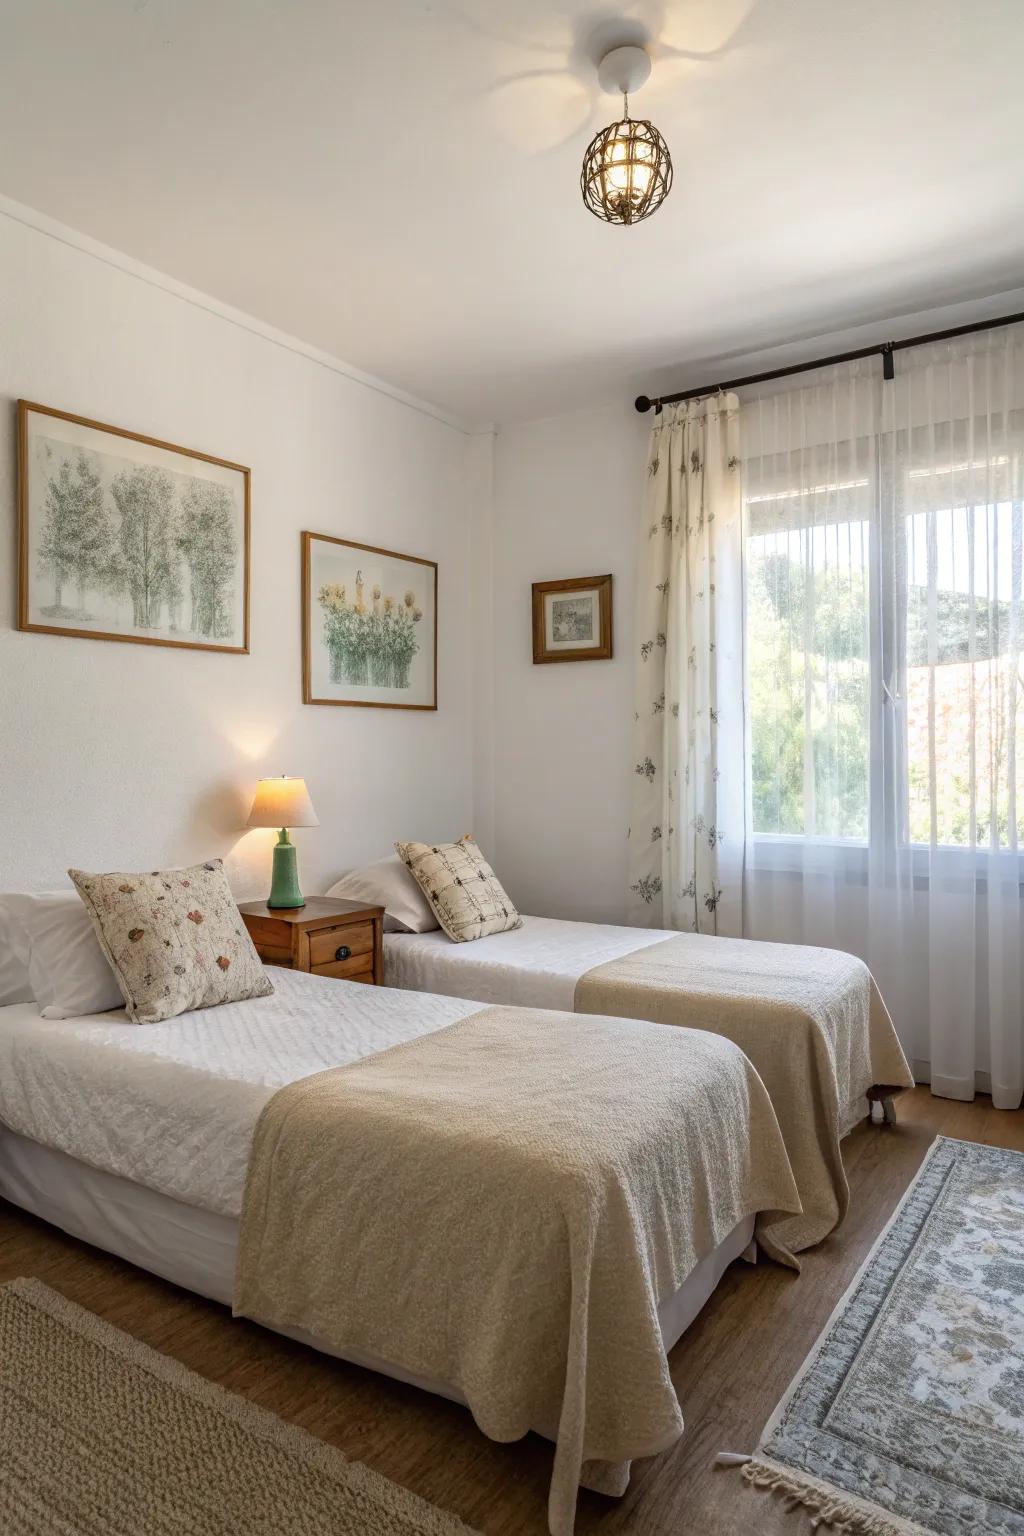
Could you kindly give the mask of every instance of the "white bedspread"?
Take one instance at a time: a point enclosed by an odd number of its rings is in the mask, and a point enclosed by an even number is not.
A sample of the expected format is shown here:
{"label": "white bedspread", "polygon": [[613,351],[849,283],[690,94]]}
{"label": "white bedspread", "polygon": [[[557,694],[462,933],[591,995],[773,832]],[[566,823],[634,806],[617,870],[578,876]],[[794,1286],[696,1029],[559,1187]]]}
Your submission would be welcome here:
{"label": "white bedspread", "polygon": [[452,1023],[476,1011],[480,1004],[425,994],[412,995],[273,968],[274,995],[193,1012],[159,1024],[133,1025],[121,1011],[61,1021],[43,1020],[36,1004],[17,1004],[0,1009],[0,1122],[23,1136],[194,1206],[236,1218],[240,1213],[253,1133],[259,1113],[277,1088],[330,1067],[344,1065]]}
{"label": "white bedspread", "polygon": [[385,980],[389,987],[437,992],[491,1004],[509,1004],[572,1011],[576,984],[582,975],[597,966],[677,935],[670,931],[525,916],[521,928],[466,943],[452,943],[441,930],[420,934],[384,934]]}

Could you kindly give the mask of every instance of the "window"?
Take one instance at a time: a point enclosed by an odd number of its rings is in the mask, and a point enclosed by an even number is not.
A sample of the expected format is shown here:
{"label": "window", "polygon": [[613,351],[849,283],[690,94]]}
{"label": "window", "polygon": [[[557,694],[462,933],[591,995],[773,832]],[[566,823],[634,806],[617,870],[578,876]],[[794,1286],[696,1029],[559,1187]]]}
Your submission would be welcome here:
{"label": "window", "polygon": [[866,839],[868,831],[869,705],[867,522],[858,521],[754,535],[747,540],[747,617],[748,673],[751,709],[754,832]]}
{"label": "window", "polygon": [[906,639],[907,810],[909,841],[958,847],[1007,846],[1011,841],[1011,815],[1024,811],[1024,695],[1020,675],[1021,504],[1002,501],[979,506],[949,506],[910,513],[904,521],[907,558]]}
{"label": "window", "polygon": [[867,843],[873,835],[900,844],[1013,849],[1024,835],[1024,686],[1022,584],[1024,553],[1024,425],[1014,413],[1004,433],[1001,419],[948,422],[745,460],[745,638],[750,744],[750,794],[754,837]]}
{"label": "window", "polygon": [[870,572],[871,532],[868,511],[872,480],[864,465],[870,443],[845,444],[827,458],[824,450],[767,457],[747,464],[745,508],[746,659],[750,719],[752,812],[754,833],[840,840],[867,840],[869,820],[870,709]]}

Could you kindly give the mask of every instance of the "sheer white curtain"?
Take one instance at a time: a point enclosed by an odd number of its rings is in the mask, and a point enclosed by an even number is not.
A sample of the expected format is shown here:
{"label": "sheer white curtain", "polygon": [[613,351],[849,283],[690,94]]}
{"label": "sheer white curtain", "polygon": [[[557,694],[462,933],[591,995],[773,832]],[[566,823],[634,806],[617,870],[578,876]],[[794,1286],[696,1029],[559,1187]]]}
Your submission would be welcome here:
{"label": "sheer white curtain", "polygon": [[969,1099],[980,1083],[1004,1109],[1019,1106],[1024,1090],[1024,676],[1022,594],[1024,479],[1024,331],[1008,328],[898,354],[896,380],[884,383],[877,358],[814,375],[811,385],[767,392],[742,404],[749,817],[745,931],[752,936],[834,945],[862,954],[876,975],[916,1071],[944,1096]]}

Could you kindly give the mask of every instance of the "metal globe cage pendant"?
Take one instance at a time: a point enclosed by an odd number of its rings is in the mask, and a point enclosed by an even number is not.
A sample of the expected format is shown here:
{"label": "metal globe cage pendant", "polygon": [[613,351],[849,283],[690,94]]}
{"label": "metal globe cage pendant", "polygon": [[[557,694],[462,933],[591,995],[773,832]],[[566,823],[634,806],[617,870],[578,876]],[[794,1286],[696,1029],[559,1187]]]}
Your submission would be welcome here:
{"label": "metal globe cage pendant", "polygon": [[630,119],[628,91],[643,83],[650,71],[650,60],[643,48],[625,47],[614,50],[601,61],[599,77],[604,87],[623,91],[623,117],[597,132],[584,154],[580,183],[584,204],[595,216],[610,224],[631,225],[648,217],[660,207],[671,188],[673,176],[671,157],[665,140],[650,121]]}

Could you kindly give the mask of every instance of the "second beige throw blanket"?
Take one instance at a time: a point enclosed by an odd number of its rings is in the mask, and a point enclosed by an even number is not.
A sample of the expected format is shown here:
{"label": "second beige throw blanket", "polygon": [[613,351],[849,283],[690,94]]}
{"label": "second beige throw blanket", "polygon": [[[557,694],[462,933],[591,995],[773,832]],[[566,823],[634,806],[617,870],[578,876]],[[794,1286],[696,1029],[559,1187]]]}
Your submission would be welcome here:
{"label": "second beige throw blanket", "polygon": [[715,1032],[736,1043],[750,1059],[770,1093],[796,1178],[803,1210],[773,1230],[774,1241],[792,1255],[821,1241],[844,1218],[849,1194],[839,1143],[864,1108],[864,1094],[875,1084],[900,1089],[914,1082],[891,1020],[868,968],[858,958],[836,950],[687,934],[668,939],[592,969],[577,982],[574,1005],[577,1011],[620,1015]]}
{"label": "second beige throw blanket", "polygon": [[622,1463],[663,1450],[681,1434],[682,1419],[661,1336],[657,1307],[748,1214],[759,1213],[759,1232],[799,1207],[794,1182],[768,1095],[742,1053],[723,1038],[645,1023],[512,1008],[490,1008],[436,1033],[285,1087],[268,1103],[257,1126],[242,1216],[235,1310],[273,1326],[303,1328],[343,1352],[356,1351],[460,1387],[481,1430],[503,1442],[537,1429],[557,1442],[548,1521],[556,1536],[570,1533],[584,1462],[599,1462],[586,1479],[621,1487]]}

